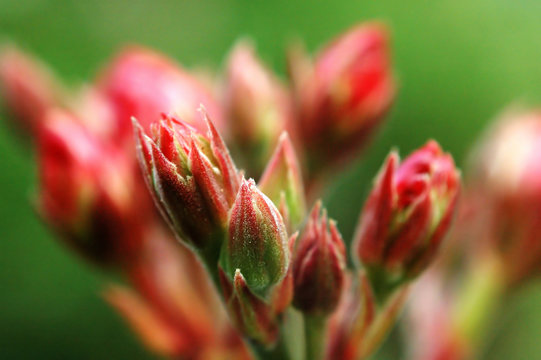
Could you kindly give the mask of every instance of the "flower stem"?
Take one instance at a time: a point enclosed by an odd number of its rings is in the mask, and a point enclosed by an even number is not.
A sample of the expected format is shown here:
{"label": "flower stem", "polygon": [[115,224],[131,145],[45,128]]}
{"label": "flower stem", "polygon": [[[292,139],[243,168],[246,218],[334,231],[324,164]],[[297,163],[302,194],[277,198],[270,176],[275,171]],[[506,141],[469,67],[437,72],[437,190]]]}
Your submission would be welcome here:
{"label": "flower stem", "polygon": [[466,356],[475,355],[470,353],[478,348],[491,317],[496,310],[501,297],[505,291],[506,285],[505,277],[502,270],[501,264],[496,258],[490,257],[486,257],[476,263],[460,293],[457,302],[453,315],[453,332],[460,340],[460,344],[463,348],[462,351]]}
{"label": "flower stem", "polygon": [[283,337],[282,339],[281,335],[276,344],[272,347],[267,347],[255,341],[251,340],[246,340],[257,360],[273,360],[278,359],[282,360],[287,360],[291,359],[287,350],[284,345]]}
{"label": "flower stem", "polygon": [[305,358],[311,360],[319,360],[323,359],[325,349],[326,329],[326,322],[327,318],[325,316],[311,315],[305,315],[304,318],[305,340]]}

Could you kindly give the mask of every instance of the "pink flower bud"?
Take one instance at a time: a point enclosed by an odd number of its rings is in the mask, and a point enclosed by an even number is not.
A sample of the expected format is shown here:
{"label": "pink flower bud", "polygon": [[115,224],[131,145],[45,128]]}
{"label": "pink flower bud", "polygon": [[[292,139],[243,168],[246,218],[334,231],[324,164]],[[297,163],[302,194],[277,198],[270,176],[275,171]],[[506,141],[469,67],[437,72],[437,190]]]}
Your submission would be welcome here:
{"label": "pink flower bud", "polygon": [[256,186],[253,180],[243,180],[235,202],[230,212],[229,229],[229,236],[223,247],[220,263],[227,276],[233,278],[237,269],[241,271],[250,290],[262,297],[267,297],[271,288],[280,283],[287,273],[290,259],[287,232],[281,216],[274,205]]}
{"label": "pink flower bud", "polygon": [[278,144],[259,182],[258,186],[273,202],[278,207],[289,230],[295,229],[304,219],[306,210],[305,195],[300,167],[295,151],[287,133],[284,132],[280,137]]}
{"label": "pink flower bud", "polygon": [[338,304],[344,283],[345,263],[345,247],[341,236],[337,229],[334,221],[327,221],[327,215],[325,209],[321,215],[321,202],[318,201],[312,211],[303,232],[299,238],[293,261],[294,295],[293,305],[301,311],[313,315],[327,315],[333,312]]}
{"label": "pink flower bud", "polygon": [[394,95],[394,83],[390,67],[387,31],[381,24],[363,24],[353,28],[330,43],[317,57],[313,65],[302,55],[292,56],[291,70],[299,111],[299,134],[308,152],[310,170],[314,171],[343,158],[350,157],[366,144],[392,103]]}
{"label": "pink flower bud", "polygon": [[23,52],[15,47],[7,47],[0,50],[0,87],[2,91],[2,97],[7,109],[14,115],[25,130],[34,133],[38,131],[38,126],[41,122],[46,111],[50,108],[58,106],[62,102],[63,98],[62,90],[53,75],[45,65],[40,63],[30,55]]}
{"label": "pink flower bud", "polygon": [[125,219],[130,217],[128,189],[132,186],[124,180],[130,179],[130,162],[126,162],[122,155],[102,144],[93,137],[69,114],[56,110],[48,113],[39,134],[38,149],[40,172],[40,185],[39,204],[40,212],[67,241],[84,255],[98,262],[108,262],[116,258],[121,239],[125,237],[128,226]]}
{"label": "pink flower bud", "polygon": [[244,160],[242,166],[246,168],[250,176],[258,177],[280,134],[291,120],[291,106],[288,94],[283,85],[261,62],[257,57],[253,48],[248,42],[240,42],[235,47],[230,56],[227,72],[227,79],[225,93],[227,110],[231,134],[230,135],[239,153],[238,159]]}
{"label": "pink flower bud", "polygon": [[488,240],[488,246],[500,256],[507,267],[506,274],[511,282],[517,282],[540,271],[541,243],[538,239],[541,225],[541,113],[539,110],[526,113],[513,113],[504,117],[491,128],[478,148],[474,160],[473,176],[469,193],[478,208],[476,213],[482,234],[475,235]]}
{"label": "pink flower bud", "polygon": [[275,342],[278,334],[277,322],[271,307],[253,293],[242,273],[240,269],[236,269],[232,281],[229,277],[220,267],[219,270],[220,279],[227,308],[232,321],[239,330],[245,335],[263,344],[269,345]]}
{"label": "pink flower bud", "polygon": [[226,147],[211,121],[204,115],[208,128],[208,136],[204,135],[186,123],[172,117],[164,116],[162,120],[152,126],[152,138],[145,135],[141,126],[134,122],[139,160],[145,177],[159,209],[181,240],[198,249],[205,248],[216,234],[226,230],[229,210],[233,204],[239,186],[240,178]]}
{"label": "pink flower bud", "polygon": [[206,131],[206,125],[193,110],[203,104],[217,125],[220,126],[222,122],[221,112],[211,93],[200,83],[184,70],[161,54],[139,47],[129,47],[120,52],[100,77],[99,88],[110,100],[116,113],[118,130],[117,135],[123,136],[131,134],[131,118],[136,117],[145,130],[163,113],[173,113],[202,132]]}
{"label": "pink flower bud", "polygon": [[382,270],[398,283],[416,276],[431,262],[440,244],[450,225],[459,191],[459,173],[455,167],[451,155],[444,153],[435,141],[429,141],[425,146],[411,154],[400,166],[398,156],[394,151],[387,159],[375,182],[361,215],[355,238],[355,249],[358,258],[371,275]]}

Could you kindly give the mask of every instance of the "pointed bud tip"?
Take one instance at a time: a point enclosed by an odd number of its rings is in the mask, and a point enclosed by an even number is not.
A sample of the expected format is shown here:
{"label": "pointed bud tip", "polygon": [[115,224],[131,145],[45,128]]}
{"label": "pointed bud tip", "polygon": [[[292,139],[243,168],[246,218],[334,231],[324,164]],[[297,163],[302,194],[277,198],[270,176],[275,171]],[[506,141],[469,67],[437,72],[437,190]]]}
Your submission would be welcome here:
{"label": "pointed bud tip", "polygon": [[392,277],[401,281],[408,281],[415,277],[429,264],[428,257],[433,258],[442,237],[448,231],[451,215],[455,207],[455,201],[458,191],[458,173],[451,155],[444,152],[436,141],[430,139],[426,144],[410,154],[398,165],[398,155],[393,151],[388,157],[380,173],[362,212],[355,237],[356,254],[365,267],[381,268]]}

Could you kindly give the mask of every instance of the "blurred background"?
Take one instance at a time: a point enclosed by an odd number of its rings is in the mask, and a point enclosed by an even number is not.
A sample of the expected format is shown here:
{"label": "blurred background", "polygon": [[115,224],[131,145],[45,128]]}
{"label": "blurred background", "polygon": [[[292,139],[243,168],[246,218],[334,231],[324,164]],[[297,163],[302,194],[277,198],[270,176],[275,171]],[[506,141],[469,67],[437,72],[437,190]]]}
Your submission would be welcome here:
{"label": "blurred background", "polygon": [[[202,65],[219,70],[225,56],[239,35],[253,37],[263,59],[282,75],[285,68],[284,50],[292,40],[302,39],[311,51],[355,23],[372,19],[383,20],[390,26],[393,39],[394,67],[400,83],[398,97],[390,117],[370,148],[354,167],[339,177],[325,193],[330,215],[338,220],[345,239],[350,238],[370,182],[390,148],[397,147],[403,155],[434,137],[463,165],[470,148],[487,123],[509,105],[535,106],[541,103],[541,2],[533,0],[465,0],[415,1],[393,0],[366,1],[278,0],[265,2],[192,0],[118,1],[0,0],[0,41],[13,42],[43,59],[68,83],[75,85],[92,78],[100,65],[123,43],[140,43],[159,50],[189,67]],[[143,359],[152,358],[137,341],[119,317],[99,296],[106,275],[95,271],[56,243],[53,236],[33,212],[32,199],[36,171],[31,152],[22,139],[14,136],[4,118],[0,129],[0,359]],[[540,359],[541,348],[541,281],[530,285],[508,300],[493,325],[485,359]],[[391,345],[376,358],[399,358]]]}

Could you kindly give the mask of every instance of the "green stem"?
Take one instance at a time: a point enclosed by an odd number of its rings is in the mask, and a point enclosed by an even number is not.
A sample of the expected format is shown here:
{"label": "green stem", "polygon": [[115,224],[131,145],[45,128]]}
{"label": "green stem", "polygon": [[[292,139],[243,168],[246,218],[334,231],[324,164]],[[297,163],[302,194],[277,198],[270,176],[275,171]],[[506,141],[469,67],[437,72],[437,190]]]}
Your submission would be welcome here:
{"label": "green stem", "polygon": [[306,347],[305,354],[307,360],[318,360],[323,359],[325,349],[326,327],[326,316],[314,316],[305,314],[304,319],[305,339],[305,343]]}
{"label": "green stem", "polygon": [[220,280],[218,272],[219,249],[209,248],[211,249],[205,249],[199,252],[199,256],[211,280],[214,285],[216,290],[222,298],[222,294]]}
{"label": "green stem", "polygon": [[204,248],[197,250],[196,253],[203,264],[213,284],[221,299],[224,300],[223,297],[218,269],[219,262],[222,245],[226,239],[226,230],[221,230],[215,232],[208,240],[208,245]]}
{"label": "green stem", "polygon": [[283,339],[281,335],[277,342],[274,346],[270,348],[257,342],[250,339],[246,340],[246,342],[249,346],[251,348],[252,352],[258,360],[287,360],[291,359],[291,358],[286,348],[285,348]]}
{"label": "green stem", "polygon": [[377,267],[366,267],[366,272],[370,280],[371,285],[374,297],[378,305],[382,307],[386,304],[395,292],[403,286],[406,280],[402,277],[395,278],[391,276],[384,270]]}
{"label": "green stem", "polygon": [[460,340],[460,346],[463,346],[462,352],[467,356],[476,355],[471,353],[478,348],[492,316],[496,310],[506,287],[506,281],[502,269],[501,264],[498,259],[491,257],[487,257],[476,262],[459,294],[453,314],[453,332]]}
{"label": "green stem", "polygon": [[397,318],[401,313],[409,291],[409,287],[407,284],[387,295],[385,303],[379,307],[375,317],[367,332],[361,342],[360,350],[358,352],[358,359],[365,359],[372,355],[379,347],[385,339],[391,328],[395,325]]}

